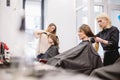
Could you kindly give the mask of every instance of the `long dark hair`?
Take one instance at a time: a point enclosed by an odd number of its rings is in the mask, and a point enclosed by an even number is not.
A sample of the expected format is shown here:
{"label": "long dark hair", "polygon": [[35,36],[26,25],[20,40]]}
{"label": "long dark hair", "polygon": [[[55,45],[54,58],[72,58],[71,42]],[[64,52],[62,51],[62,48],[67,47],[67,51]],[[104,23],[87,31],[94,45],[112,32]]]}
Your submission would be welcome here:
{"label": "long dark hair", "polygon": [[80,30],[84,31],[85,35],[89,37],[95,37],[94,33],[92,31],[88,25],[86,24],[82,24],[79,28],[79,32]]}

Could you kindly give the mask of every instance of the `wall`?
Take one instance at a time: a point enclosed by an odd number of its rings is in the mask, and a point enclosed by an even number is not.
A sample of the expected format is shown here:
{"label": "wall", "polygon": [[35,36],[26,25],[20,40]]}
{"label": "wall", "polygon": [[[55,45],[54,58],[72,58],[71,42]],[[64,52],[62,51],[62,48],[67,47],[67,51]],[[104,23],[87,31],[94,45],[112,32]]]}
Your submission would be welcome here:
{"label": "wall", "polygon": [[0,0],[0,41],[3,41],[4,42],[9,46],[10,50],[12,56],[18,56],[23,55],[23,49],[24,45],[23,45],[25,42],[25,35],[24,33],[19,31],[20,24],[21,20],[21,16],[23,15],[24,11],[22,9],[22,0],[10,0],[10,5],[8,8],[6,5],[6,0]]}
{"label": "wall", "polygon": [[69,49],[70,48],[71,48],[76,45],[76,35],[77,37],[76,28],[76,17],[75,13],[76,15],[75,10],[75,0],[45,0],[45,27],[47,27],[49,23],[55,23],[57,26],[57,33],[60,40],[60,52],[62,52]]}

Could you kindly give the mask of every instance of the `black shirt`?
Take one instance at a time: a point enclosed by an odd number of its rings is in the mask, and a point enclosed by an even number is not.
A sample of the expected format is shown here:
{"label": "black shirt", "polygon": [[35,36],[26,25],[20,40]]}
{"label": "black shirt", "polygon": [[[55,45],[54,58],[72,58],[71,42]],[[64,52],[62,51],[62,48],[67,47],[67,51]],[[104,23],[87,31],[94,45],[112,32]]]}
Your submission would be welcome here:
{"label": "black shirt", "polygon": [[111,28],[104,29],[96,35],[96,36],[108,41],[108,45],[106,45],[102,43],[101,44],[104,50],[114,50],[118,49],[119,37],[119,29],[118,31],[117,27],[112,26]]}

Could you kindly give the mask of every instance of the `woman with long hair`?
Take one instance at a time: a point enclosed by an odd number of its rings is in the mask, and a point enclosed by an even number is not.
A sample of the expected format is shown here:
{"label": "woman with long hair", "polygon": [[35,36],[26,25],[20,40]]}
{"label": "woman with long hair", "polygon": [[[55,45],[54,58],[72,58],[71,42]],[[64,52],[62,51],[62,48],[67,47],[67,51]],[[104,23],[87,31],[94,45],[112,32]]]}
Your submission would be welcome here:
{"label": "woman with long hair", "polygon": [[117,27],[113,26],[112,26],[110,18],[106,13],[101,13],[101,14],[96,17],[98,18],[96,18],[100,28],[101,28],[101,31],[96,35],[97,37],[95,39],[96,42],[101,43],[102,47],[104,51],[104,57],[103,62],[104,66],[110,65],[114,63],[119,57],[118,47],[119,39],[119,31]]}
{"label": "woman with long hair", "polygon": [[45,63],[51,58],[59,54],[59,44],[57,39],[59,39],[53,34],[49,34],[48,37],[48,42],[50,46],[44,54],[39,55],[39,61],[41,62],[45,62]]}

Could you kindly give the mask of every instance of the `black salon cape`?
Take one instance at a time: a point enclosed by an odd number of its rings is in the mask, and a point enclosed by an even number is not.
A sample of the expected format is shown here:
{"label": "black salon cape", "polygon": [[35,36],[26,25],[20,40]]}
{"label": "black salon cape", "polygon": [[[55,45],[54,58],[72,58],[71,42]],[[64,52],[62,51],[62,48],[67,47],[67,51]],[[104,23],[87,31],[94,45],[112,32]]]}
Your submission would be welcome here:
{"label": "black salon cape", "polygon": [[83,73],[89,75],[91,72],[92,71],[97,68],[102,66],[102,62],[100,57],[95,50],[92,45],[91,42],[87,41],[84,41],[82,42],[78,45],[73,48],[66,51],[54,57],[47,62],[47,64],[58,67],[62,67],[61,68],[77,72]]}
{"label": "black salon cape", "polygon": [[120,80],[120,56],[115,63],[111,65],[103,67],[102,68],[96,69],[92,72],[90,76],[94,77],[92,76],[99,78],[103,80]]}
{"label": "black salon cape", "polygon": [[51,58],[59,54],[59,51],[57,46],[53,45],[51,45],[48,49],[41,57],[41,59],[49,60]]}

